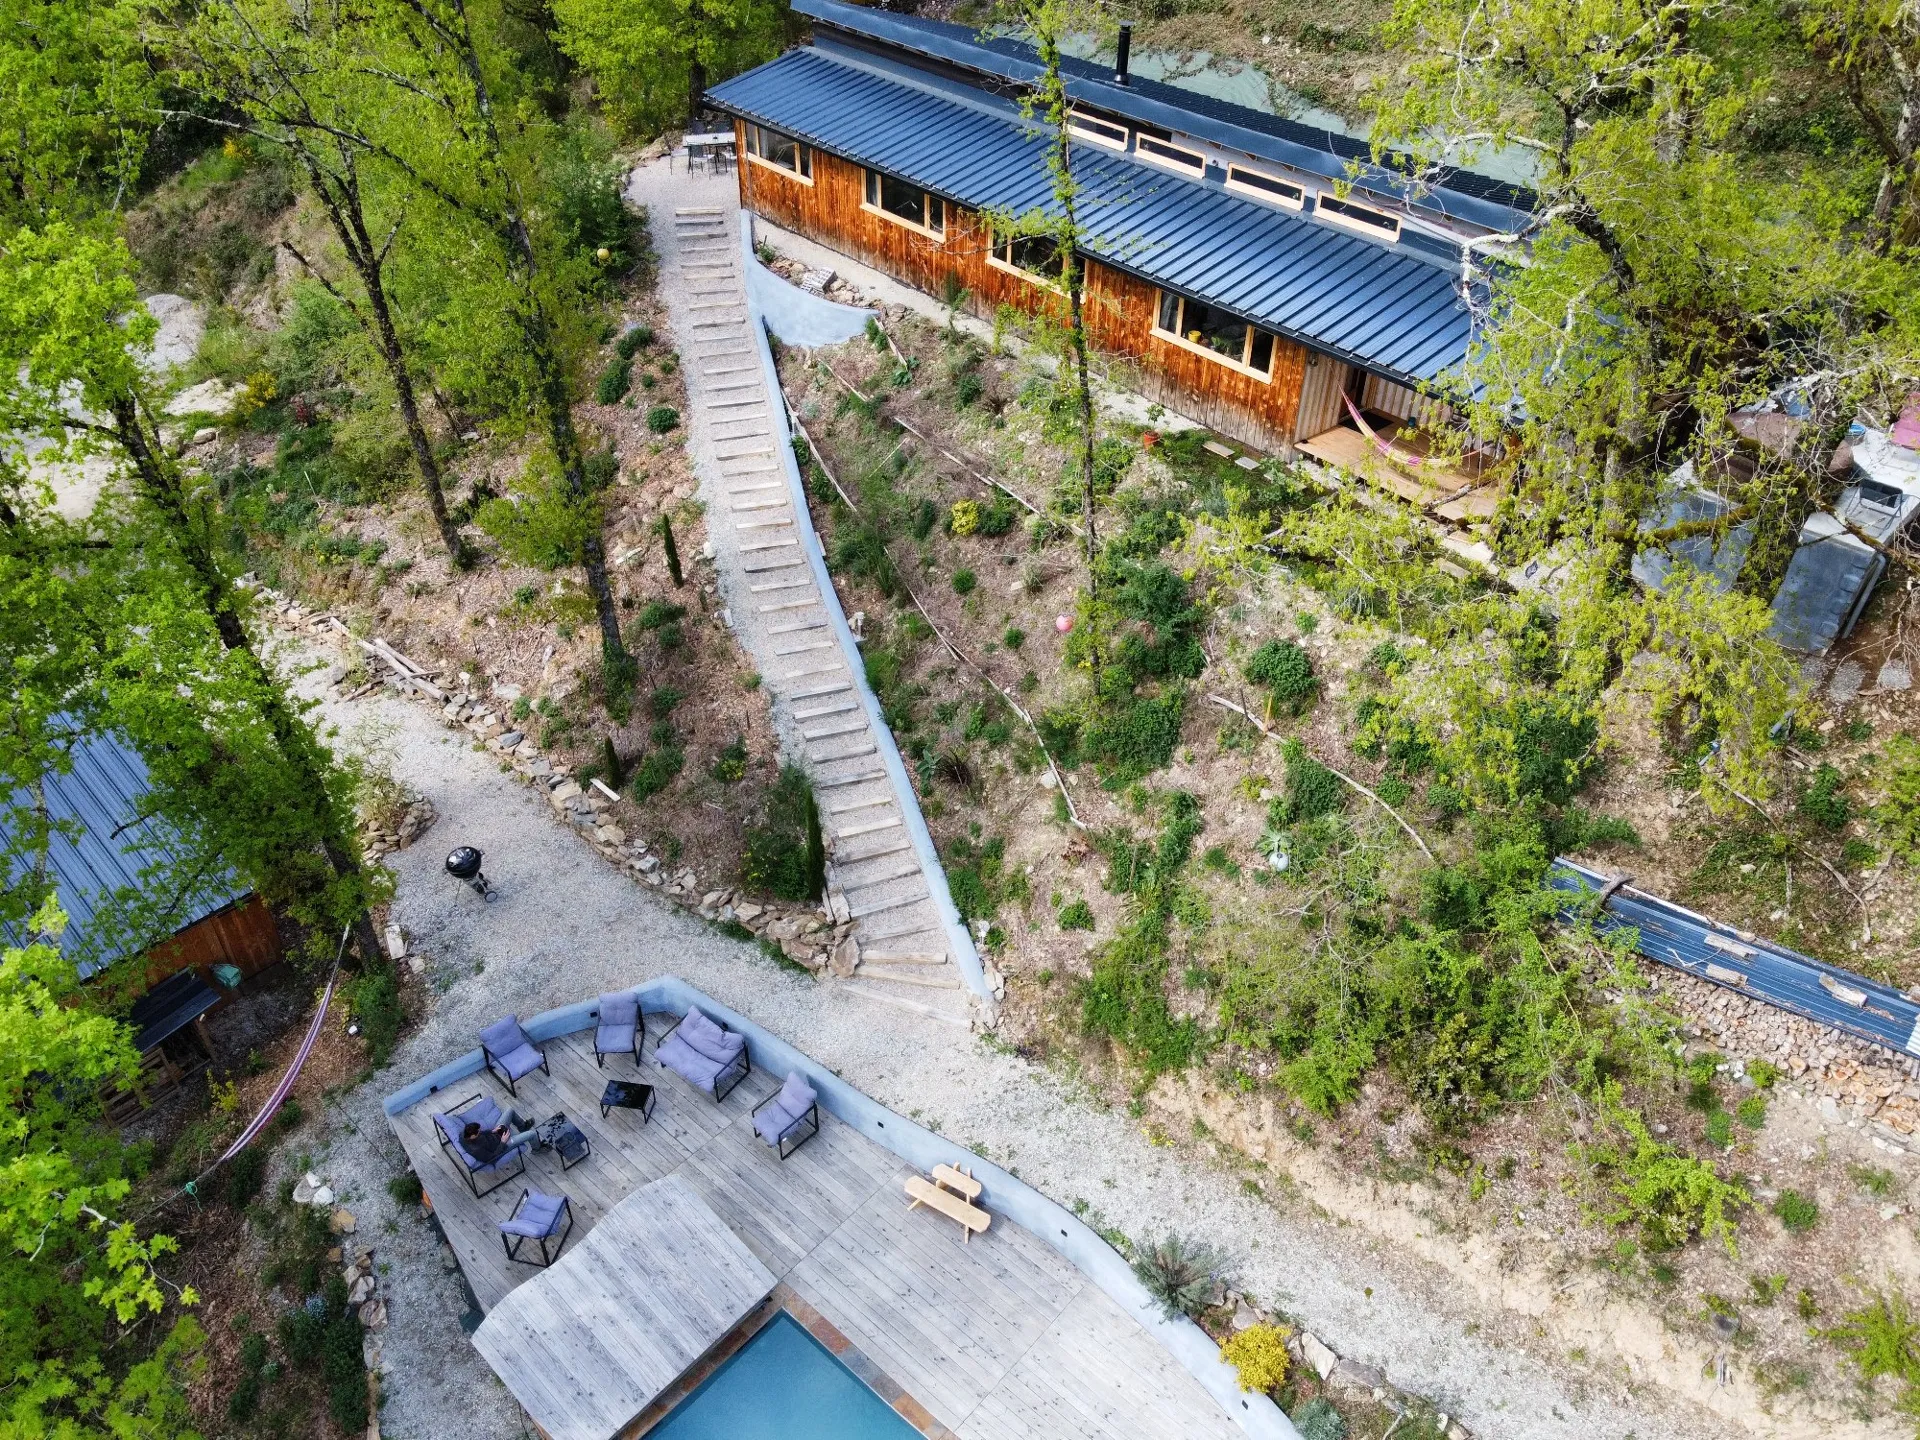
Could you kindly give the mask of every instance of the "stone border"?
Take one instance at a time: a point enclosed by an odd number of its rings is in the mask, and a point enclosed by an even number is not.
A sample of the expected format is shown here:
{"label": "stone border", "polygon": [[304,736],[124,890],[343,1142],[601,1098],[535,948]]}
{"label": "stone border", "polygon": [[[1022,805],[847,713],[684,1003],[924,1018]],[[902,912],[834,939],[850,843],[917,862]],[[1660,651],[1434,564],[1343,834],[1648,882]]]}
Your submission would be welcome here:
{"label": "stone border", "polygon": [[[1106,1241],[1070,1212],[998,1166],[886,1108],[785,1041],[671,974],[645,983],[633,991],[643,1010],[681,1014],[694,1005],[746,1037],[756,1065],[772,1073],[799,1071],[816,1090],[823,1108],[871,1141],[924,1172],[941,1163],[968,1165],[987,1187],[995,1211],[1042,1239],[1156,1338],[1253,1440],[1300,1440],[1298,1431],[1269,1396],[1240,1392],[1236,1369],[1220,1359],[1216,1343],[1199,1326],[1184,1318],[1168,1320],[1125,1261]],[[482,1053],[477,1047],[384,1098],[383,1111],[390,1118],[482,1069]],[[545,1012],[521,1023],[529,1038],[537,1042],[585,1030],[594,1024],[597,997]]]}
{"label": "stone border", "polygon": [[953,960],[966,984],[991,1017],[998,1003],[971,934],[953,901],[945,873],[891,731],[883,719],[881,707],[866,678],[864,661],[828,572],[820,539],[813,525],[806,492],[796,458],[782,390],[768,340],[768,320],[758,295],[770,285],[779,285],[799,299],[788,307],[797,316],[805,313],[800,301],[829,308],[835,317],[850,308],[805,294],[765,269],[753,250],[753,216],[742,210],[740,232],[749,325],[759,355],[768,396],[769,417],[802,548],[873,735],[878,755],[895,795],[931,900],[946,932]]}

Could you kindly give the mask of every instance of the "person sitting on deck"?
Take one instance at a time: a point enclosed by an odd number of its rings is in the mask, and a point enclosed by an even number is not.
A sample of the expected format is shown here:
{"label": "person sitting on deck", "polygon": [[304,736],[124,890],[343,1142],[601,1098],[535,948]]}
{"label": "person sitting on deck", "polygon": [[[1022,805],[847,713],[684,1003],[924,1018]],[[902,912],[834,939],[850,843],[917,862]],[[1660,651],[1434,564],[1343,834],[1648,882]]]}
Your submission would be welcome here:
{"label": "person sitting on deck", "polygon": [[483,1166],[490,1165],[518,1145],[532,1142],[535,1138],[535,1128],[531,1126],[517,1133],[511,1133],[509,1126],[504,1124],[490,1129],[484,1129],[476,1122],[469,1121],[461,1132],[461,1147]]}

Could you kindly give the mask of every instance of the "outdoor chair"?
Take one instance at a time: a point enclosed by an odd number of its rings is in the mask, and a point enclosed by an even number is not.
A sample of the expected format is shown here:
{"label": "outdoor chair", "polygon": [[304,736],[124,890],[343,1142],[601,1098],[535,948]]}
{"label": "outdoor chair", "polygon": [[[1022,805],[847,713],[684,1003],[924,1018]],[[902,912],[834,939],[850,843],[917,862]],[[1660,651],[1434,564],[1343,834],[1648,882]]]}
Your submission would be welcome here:
{"label": "outdoor chair", "polygon": [[594,1046],[597,1066],[604,1066],[604,1055],[620,1053],[629,1053],[637,1065],[641,1061],[644,1044],[644,1029],[637,996],[632,991],[601,995],[597,1005],[598,1025],[595,1033]]}
{"label": "outdoor chair", "polygon": [[819,1132],[819,1116],[816,1091],[796,1072],[790,1072],[780,1090],[753,1110],[753,1128],[769,1146],[775,1148],[781,1161]]}
{"label": "outdoor chair", "polygon": [[482,1030],[480,1038],[485,1066],[504,1081],[517,1099],[517,1081],[537,1069],[551,1075],[544,1053],[526,1036],[515,1015],[511,1015]]}
{"label": "outdoor chair", "polygon": [[750,1061],[744,1036],[726,1029],[691,1006],[681,1021],[656,1045],[656,1061],[720,1102],[750,1071]]}
{"label": "outdoor chair", "polygon": [[[523,1191],[509,1218],[498,1225],[509,1261],[549,1267],[559,1255],[570,1233],[573,1219],[569,1197],[551,1196],[531,1189]],[[537,1241],[541,1258],[537,1261],[522,1258],[518,1250],[529,1240]],[[551,1254],[547,1248],[552,1241]]]}
{"label": "outdoor chair", "polygon": [[[517,1145],[490,1162],[483,1162],[466,1152],[459,1137],[468,1122],[478,1123],[483,1130],[491,1130],[505,1123],[506,1118],[492,1099],[482,1094],[474,1094],[447,1113],[433,1115],[441,1146],[457,1164],[476,1198],[490,1193],[506,1180],[524,1172],[526,1144]],[[493,1176],[493,1182],[484,1190],[479,1188],[477,1176]]]}

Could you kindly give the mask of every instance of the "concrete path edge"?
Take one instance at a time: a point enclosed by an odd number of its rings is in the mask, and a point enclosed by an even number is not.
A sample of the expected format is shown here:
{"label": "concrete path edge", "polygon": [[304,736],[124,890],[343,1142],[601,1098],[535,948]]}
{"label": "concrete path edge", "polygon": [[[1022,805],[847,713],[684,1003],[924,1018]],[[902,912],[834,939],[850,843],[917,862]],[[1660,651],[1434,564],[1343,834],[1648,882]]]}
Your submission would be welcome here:
{"label": "concrete path edge", "polygon": [[[785,402],[767,336],[769,321],[760,297],[775,285],[793,294],[781,309],[798,321],[812,299],[762,267],[753,249],[752,217],[743,212],[740,233],[749,324],[763,369],[779,462],[788,485],[802,547],[876,742],[876,751],[896,793],[905,826],[963,980],[991,1014],[996,1002],[970,931],[953,902],[948,882],[890,728],[884,722],[881,707],[867,680],[864,661],[826,567],[823,548],[813,524],[801,473],[795,456]],[[835,333],[858,314],[861,329],[870,313],[822,299],[815,303],[825,308],[809,333]],[[770,402],[780,396],[779,407]]]}
{"label": "concrete path edge", "polygon": [[[926,1172],[936,1164],[965,1165],[986,1187],[994,1209],[1044,1241],[1154,1336],[1253,1440],[1300,1440],[1299,1432],[1269,1396],[1241,1392],[1235,1368],[1220,1359],[1216,1343],[1190,1319],[1167,1319],[1119,1253],[1071,1212],[991,1162],[888,1109],[778,1037],[675,976],[668,974],[633,989],[643,1012],[682,1015],[693,1006],[746,1037],[752,1062],[770,1073],[800,1072],[830,1114],[904,1161]],[[477,1047],[383,1099],[382,1109],[390,1118],[481,1070],[483,1056]],[[599,997],[551,1010],[522,1021],[523,1031],[536,1043],[585,1030],[597,1022]]]}

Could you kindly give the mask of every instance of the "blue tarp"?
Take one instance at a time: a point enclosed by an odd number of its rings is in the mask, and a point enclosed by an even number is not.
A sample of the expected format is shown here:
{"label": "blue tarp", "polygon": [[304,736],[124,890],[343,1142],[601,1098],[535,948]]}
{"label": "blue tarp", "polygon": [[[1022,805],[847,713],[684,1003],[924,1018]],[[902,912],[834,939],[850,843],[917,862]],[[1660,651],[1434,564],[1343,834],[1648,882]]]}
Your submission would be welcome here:
{"label": "blue tarp", "polygon": [[[1920,1006],[1894,988],[1819,961],[1623,884],[1609,895],[1595,923],[1604,933],[1631,926],[1640,955],[1737,992],[1900,1053],[1920,1055]],[[1565,858],[1557,859],[1548,879],[1555,888],[1577,894],[1604,892],[1612,878]]]}

